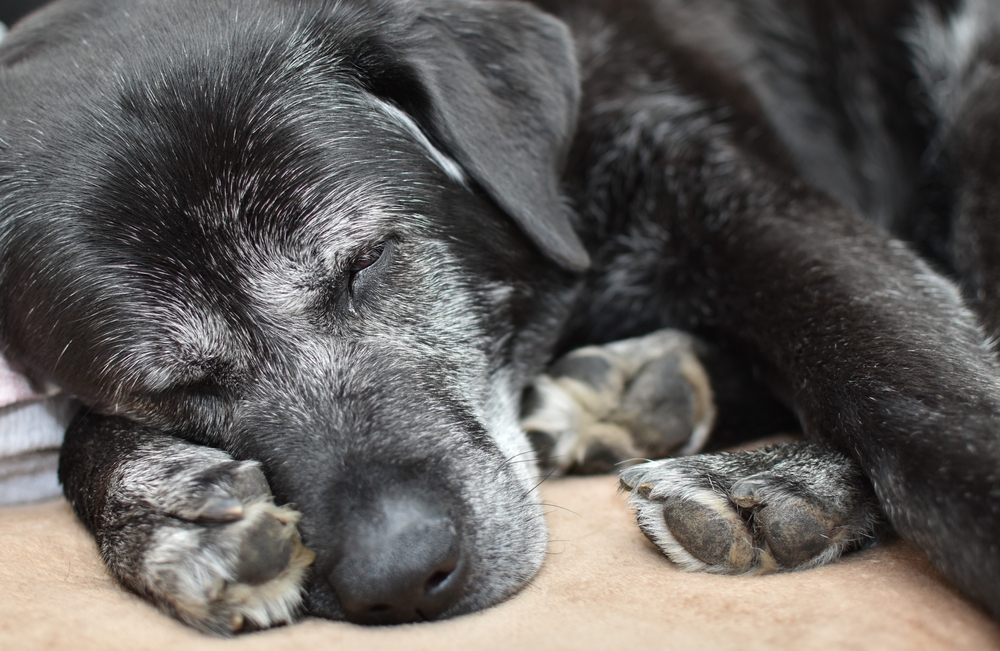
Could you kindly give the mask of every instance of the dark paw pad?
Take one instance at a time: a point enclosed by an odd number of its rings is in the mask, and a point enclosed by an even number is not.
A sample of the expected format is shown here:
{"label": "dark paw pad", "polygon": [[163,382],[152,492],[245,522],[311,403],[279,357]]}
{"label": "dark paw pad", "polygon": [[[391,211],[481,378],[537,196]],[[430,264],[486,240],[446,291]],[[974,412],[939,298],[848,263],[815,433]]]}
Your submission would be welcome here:
{"label": "dark paw pad", "polygon": [[570,355],[560,359],[549,368],[548,374],[554,378],[569,377],[586,384],[597,390],[607,389],[613,385],[613,373],[614,369],[611,363],[602,357],[591,355]]}
{"label": "dark paw pad", "polygon": [[296,548],[297,543],[284,523],[280,522],[270,514],[266,514],[256,523],[246,530],[238,554],[238,559],[234,572],[236,581],[248,585],[259,585],[274,579],[286,569]]}
{"label": "dark paw pad", "polygon": [[536,451],[545,446],[544,459],[557,470],[584,473],[608,472],[620,461],[641,458],[656,458],[678,451],[688,453],[698,450],[705,442],[715,418],[714,400],[707,373],[694,352],[694,340],[688,335],[672,330],[662,330],[643,337],[575,350],[555,362],[546,374],[537,378],[527,396],[522,426],[531,433]]}
{"label": "dark paw pad", "polygon": [[785,568],[793,568],[806,563],[826,550],[832,542],[830,529],[822,523],[813,510],[807,507],[791,504],[785,504],[778,508],[764,507],[755,516],[755,522],[760,530],[770,552],[779,566]]}
{"label": "dark paw pad", "polygon": [[725,567],[734,572],[744,572],[751,568],[754,558],[754,541],[741,519],[733,517],[733,513],[719,512],[703,503],[671,495],[663,501],[663,515],[666,525],[678,543],[684,547],[693,556],[707,565]]}

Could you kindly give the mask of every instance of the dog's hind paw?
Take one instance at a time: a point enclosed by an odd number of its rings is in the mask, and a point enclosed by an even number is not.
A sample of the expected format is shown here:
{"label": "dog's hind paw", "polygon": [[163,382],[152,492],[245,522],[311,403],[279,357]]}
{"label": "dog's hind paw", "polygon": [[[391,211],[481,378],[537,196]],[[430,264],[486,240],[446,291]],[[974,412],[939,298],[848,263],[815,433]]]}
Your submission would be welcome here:
{"label": "dog's hind paw", "polygon": [[577,349],[554,362],[545,374],[536,379],[530,391],[522,424],[544,464],[558,471],[593,473],[611,471],[618,462],[636,458],[657,458],[672,454],[691,454],[698,451],[706,442],[715,418],[715,405],[708,374],[695,353],[695,341],[690,335],[674,330],[661,330],[646,336]]}
{"label": "dog's hind paw", "polygon": [[667,556],[685,570],[733,574],[810,568],[832,561],[845,552],[875,543],[886,526],[872,488],[854,461],[833,448],[801,441],[747,452],[695,456],[650,462],[626,469],[621,476],[621,488],[630,492],[629,504],[635,509],[639,528]]}
{"label": "dog's hind paw", "polygon": [[154,455],[124,465],[121,477],[118,531],[102,540],[102,553],[112,569],[124,583],[191,626],[217,635],[230,635],[245,629],[264,628],[292,621],[302,603],[301,586],[314,554],[303,546],[296,527],[300,514],[289,508],[275,505],[265,477],[254,462],[237,462],[217,450],[192,446],[185,450],[174,450],[175,456]]}

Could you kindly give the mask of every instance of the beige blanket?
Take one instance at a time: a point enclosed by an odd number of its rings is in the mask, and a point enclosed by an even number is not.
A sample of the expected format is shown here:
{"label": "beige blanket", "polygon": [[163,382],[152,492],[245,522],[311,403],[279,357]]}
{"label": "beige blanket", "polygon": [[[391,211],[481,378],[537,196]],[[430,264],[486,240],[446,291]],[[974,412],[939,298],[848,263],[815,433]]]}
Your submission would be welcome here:
{"label": "beige blanket", "polygon": [[611,477],[554,480],[543,486],[551,529],[550,555],[539,577],[516,597],[482,613],[442,622],[372,629],[312,619],[287,628],[246,635],[231,642],[205,637],[171,620],[114,584],[98,560],[94,544],[63,501],[0,509],[0,651],[25,649],[110,650],[167,649],[185,651],[212,649],[405,651],[411,649],[604,649],[646,651],[665,649],[780,649],[977,650],[1000,649],[1000,627],[957,594],[915,549],[899,540],[850,556],[830,566],[806,572],[754,577],[729,577],[681,573],[656,551],[637,530]]}

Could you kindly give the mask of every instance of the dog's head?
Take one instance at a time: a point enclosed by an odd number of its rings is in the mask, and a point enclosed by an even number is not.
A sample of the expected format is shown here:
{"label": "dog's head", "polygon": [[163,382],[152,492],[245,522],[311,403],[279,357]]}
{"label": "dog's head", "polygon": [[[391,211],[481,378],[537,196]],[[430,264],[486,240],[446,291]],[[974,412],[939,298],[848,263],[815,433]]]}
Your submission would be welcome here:
{"label": "dog's head", "polygon": [[[522,586],[540,566],[546,543],[527,441],[517,425],[519,390],[543,361],[571,301],[574,274],[588,263],[558,194],[558,174],[573,131],[577,89],[570,42],[563,26],[524,5],[510,3],[229,0],[79,1],[52,7],[14,29],[0,51],[0,319],[9,355],[65,387],[94,409],[262,462],[279,500],[292,502],[303,512],[302,537],[318,555],[310,588],[311,610],[322,616],[381,621],[452,615],[492,604]],[[405,591],[418,573],[419,584],[436,595],[378,612],[386,591]],[[394,536],[396,548],[373,552],[369,541]]]}

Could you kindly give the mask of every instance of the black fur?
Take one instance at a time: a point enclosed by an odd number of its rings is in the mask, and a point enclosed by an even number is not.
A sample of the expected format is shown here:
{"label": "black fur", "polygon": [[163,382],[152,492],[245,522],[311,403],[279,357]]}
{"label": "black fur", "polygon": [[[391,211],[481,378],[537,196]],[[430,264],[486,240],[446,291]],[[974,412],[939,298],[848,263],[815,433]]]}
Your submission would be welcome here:
{"label": "black fur", "polygon": [[[307,592],[310,613],[359,621],[404,621],[469,612],[504,598],[526,583],[542,560],[544,532],[527,467],[515,462],[529,447],[515,423],[521,391],[554,353],[670,327],[688,329],[747,360],[752,388],[764,377],[791,406],[808,436],[830,441],[859,463],[894,528],[921,547],[965,593],[1000,617],[999,367],[978,323],[951,282],[883,229],[895,229],[968,287],[988,331],[1000,331],[990,229],[1000,148],[994,24],[967,60],[937,68],[928,39],[982,0],[952,6],[909,3],[654,0],[538,2],[551,16],[521,4],[435,0],[419,3],[238,0],[211,2],[82,1],[55,5],[19,24],[0,48],[0,325],[9,356],[76,394],[90,409],[70,431],[61,470],[68,496],[123,580],[183,615],[139,564],[119,564],[121,523],[101,505],[140,498],[130,460],[137,437],[160,439],[148,462],[159,469],[193,441],[261,464],[277,502],[297,505],[303,542],[317,554]],[[359,568],[383,558],[355,558],[369,536],[392,539],[395,531],[431,565],[416,569],[419,596],[400,600],[385,575],[343,578],[345,558]],[[263,626],[288,616],[233,609],[189,615],[194,625],[225,633],[247,618]],[[159,550],[155,526],[127,534],[123,552]],[[162,523],[172,496],[146,506]],[[414,530],[450,531],[410,544]],[[824,455],[803,447],[801,469]]]}

